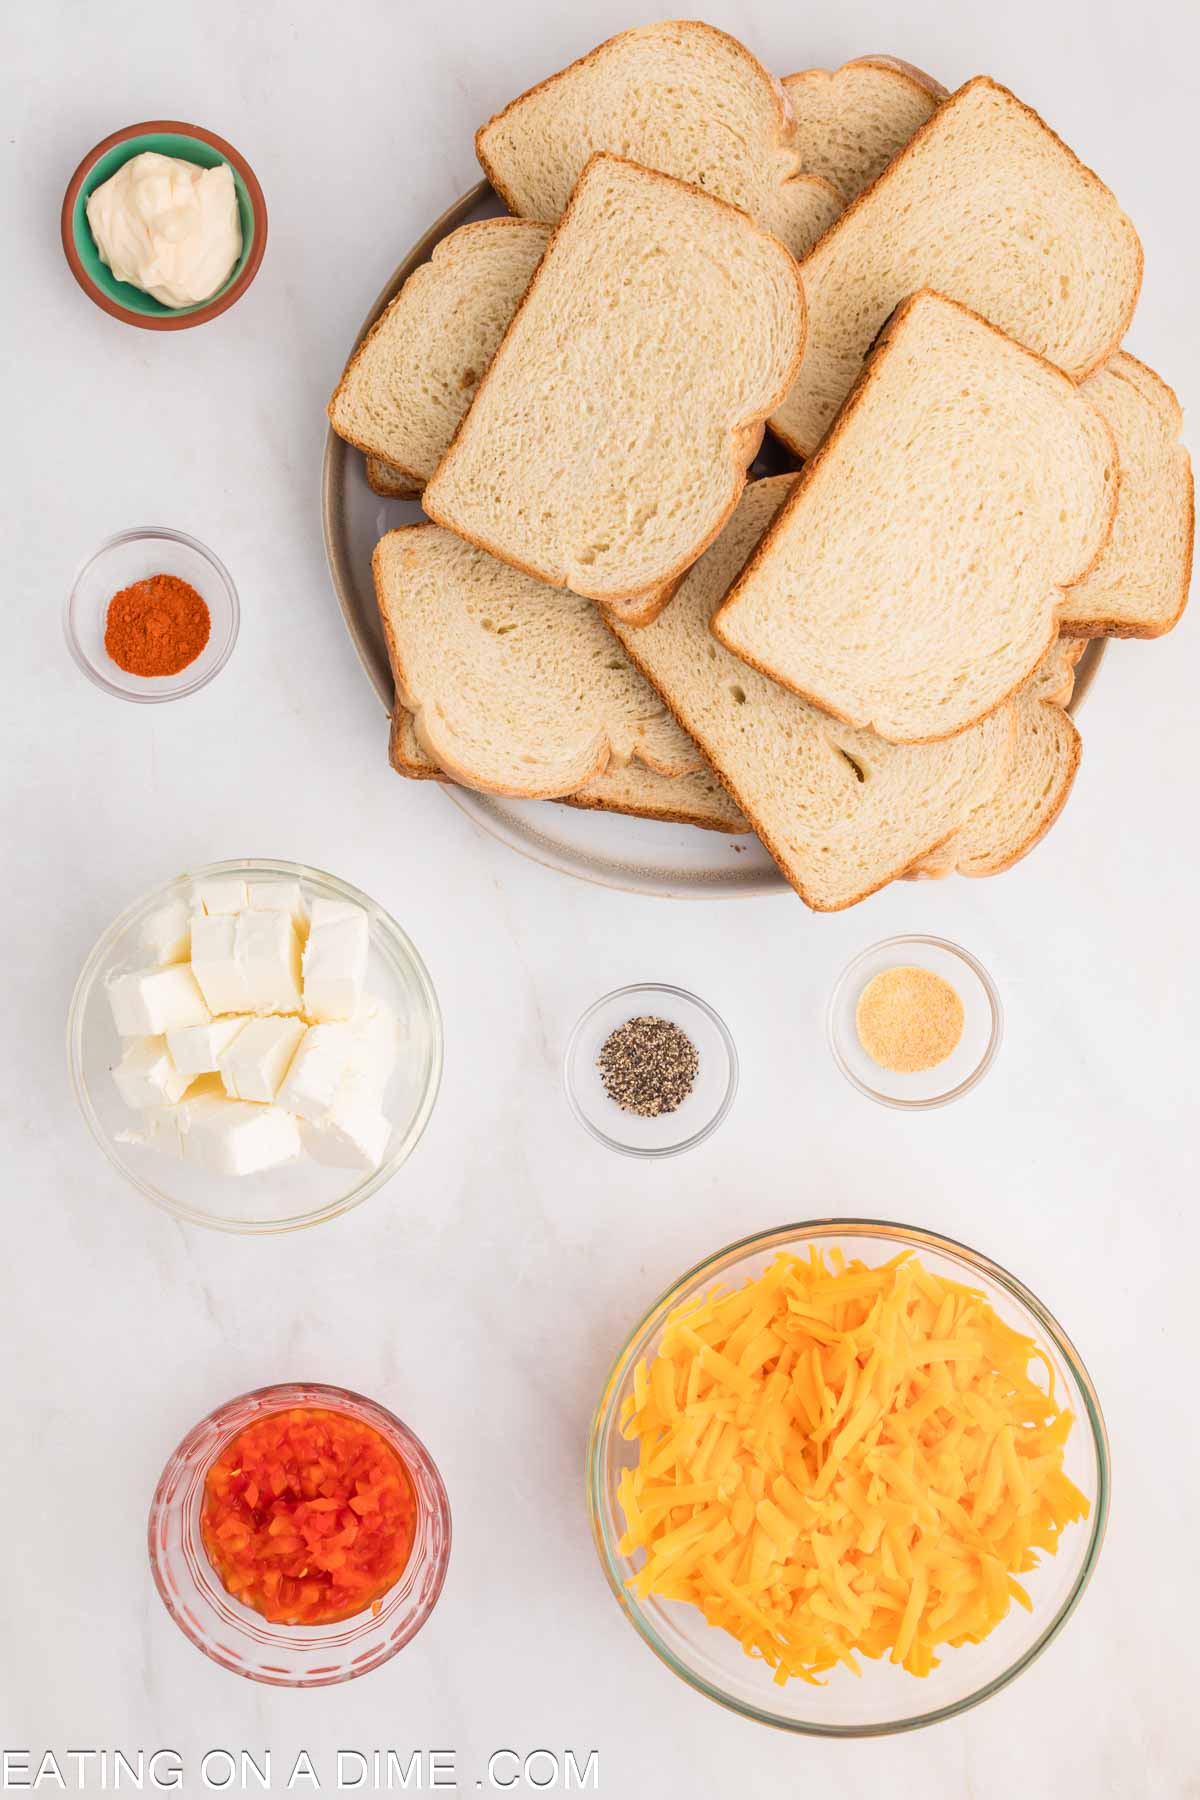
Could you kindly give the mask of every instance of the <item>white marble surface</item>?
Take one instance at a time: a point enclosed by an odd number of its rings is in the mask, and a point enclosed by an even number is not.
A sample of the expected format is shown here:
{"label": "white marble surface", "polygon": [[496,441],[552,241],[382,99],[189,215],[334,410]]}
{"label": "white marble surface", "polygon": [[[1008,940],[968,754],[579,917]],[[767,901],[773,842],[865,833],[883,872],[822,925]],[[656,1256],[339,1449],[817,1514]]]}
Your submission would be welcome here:
{"label": "white marble surface", "polygon": [[[14,1748],[178,1748],[200,1793],[199,1755],[217,1745],[275,1752],[276,1786],[303,1747],[329,1790],[338,1747],[454,1748],[466,1792],[499,1746],[600,1752],[601,1791],[629,1800],[807,1791],[989,1800],[1193,1795],[1197,1467],[1193,1366],[1196,1337],[1196,654],[1200,615],[1162,645],[1115,645],[1083,716],[1086,756],[1073,803],[1050,841],[1019,870],[992,883],[897,887],[847,915],[815,919],[792,899],[684,905],[621,895],[555,877],[480,835],[441,794],[388,773],[383,720],[343,631],[324,567],[316,498],[325,401],[360,317],[406,244],[475,177],[471,128],[515,91],[638,16],[611,0],[548,11],[538,0],[257,4],[44,1],[3,19],[6,599],[3,1164],[7,1215],[0,1637],[0,1742]],[[710,1708],[655,1663],[611,1603],[588,1537],[580,1472],[590,1409],[624,1327],[671,1277],[724,1240],[790,1218],[842,1212],[886,1214],[956,1233],[1011,1266],[1056,1310],[1091,1365],[1113,1438],[1116,1497],[1100,1569],[1075,1620],[1031,1674],[962,1720],[902,1739],[846,1745],[788,1740]],[[87,1137],[66,1085],[62,1027],[75,971],[98,932],[130,898],[186,865],[253,853],[312,860],[357,882],[394,911],[426,956],[446,1012],[447,1076],[429,1134],[392,1188],[334,1227],[246,1242],[179,1228],[122,1187]],[[455,1552],[444,1599],[422,1636],[384,1671],[343,1688],[300,1696],[257,1688],[207,1664],[173,1627],[152,1591],[144,1547],[145,1508],[165,1454],[200,1413],[245,1387],[301,1375],[374,1393],[412,1421],[440,1460],[455,1507]],[[1146,244],[1147,282],[1129,344],[1191,399],[1200,395],[1194,130],[1200,38],[1195,6],[1010,0],[1000,5],[747,2],[708,8],[780,71],[886,48],[956,82],[983,67],[1010,84],[1116,185]],[[269,196],[271,240],[257,285],[235,310],[201,331],[156,335],[118,327],[76,291],[57,243],[61,190],[82,151],[118,124],[162,113],[206,122],[249,155]],[[596,994],[629,979],[667,979],[702,992],[730,1022],[743,1058],[743,1089],[727,1126],[695,1155],[649,1168],[614,1158],[585,1137],[565,1110],[558,1079],[564,1033]],[[821,1026],[829,984],[851,952],[908,927],[964,941],[1001,983],[1009,1029],[998,1067],[965,1103],[913,1119],[870,1105],[833,1070]],[[208,692],[174,707],[123,706],[88,686],[65,653],[59,615],[72,569],[109,532],[147,520],[177,525],[215,546],[239,582],[245,618],[235,658]]]}

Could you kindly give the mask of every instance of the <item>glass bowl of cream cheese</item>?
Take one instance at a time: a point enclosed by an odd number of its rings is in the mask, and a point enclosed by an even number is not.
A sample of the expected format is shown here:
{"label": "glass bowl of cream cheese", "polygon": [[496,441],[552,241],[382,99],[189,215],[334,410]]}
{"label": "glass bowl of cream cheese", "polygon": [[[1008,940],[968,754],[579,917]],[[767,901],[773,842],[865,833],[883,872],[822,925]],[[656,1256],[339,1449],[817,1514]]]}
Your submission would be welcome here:
{"label": "glass bowl of cream cheese", "polygon": [[62,209],[62,238],[67,260],[78,283],[95,303],[115,318],[145,329],[180,329],[207,322],[232,306],[248,288],[262,261],[267,235],[267,214],[261,187],[247,161],[224,138],[178,121],[156,121],[127,127],[97,144],[80,163],[68,187]]}
{"label": "glass bowl of cream cheese", "polygon": [[69,1074],[85,1122],[110,1163],[140,1194],[184,1222],[244,1235],[283,1232],[322,1223],[362,1203],[392,1178],[413,1151],[432,1113],[442,1069],[442,1026],[434,987],[416,947],[383,908],[350,884],[304,864],[255,859],[213,864],[178,877],[128,908],[101,936],[78,977],[67,1026]]}

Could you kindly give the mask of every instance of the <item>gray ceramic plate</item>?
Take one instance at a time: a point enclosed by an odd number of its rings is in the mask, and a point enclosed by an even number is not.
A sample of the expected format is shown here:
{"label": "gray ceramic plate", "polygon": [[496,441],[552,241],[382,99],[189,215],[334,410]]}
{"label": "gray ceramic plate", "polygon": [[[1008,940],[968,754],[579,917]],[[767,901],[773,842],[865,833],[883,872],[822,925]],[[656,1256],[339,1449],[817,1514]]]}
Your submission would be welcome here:
{"label": "gray ceramic plate", "polygon": [[[791,892],[757,839],[537,802],[514,800],[447,785],[439,790],[491,835],[538,863],[604,886],[672,898],[717,898]],[[418,521],[423,515],[416,503],[379,498],[367,484],[363,456],[330,432],[327,438],[322,477],[323,532],[332,581],[351,639],[383,707],[390,713],[394,692],[371,576],[371,555],[378,538],[395,526]],[[428,259],[437,243],[466,221],[503,214],[504,209],[488,184],[480,183],[451,206],[408,252],[369,311],[359,335],[360,341],[414,270]],[[1105,650],[1104,639],[1089,646],[1078,666],[1073,711],[1086,693]],[[782,457],[768,438],[754,474],[775,473],[795,465]],[[386,755],[386,735],[381,722],[380,756]]]}

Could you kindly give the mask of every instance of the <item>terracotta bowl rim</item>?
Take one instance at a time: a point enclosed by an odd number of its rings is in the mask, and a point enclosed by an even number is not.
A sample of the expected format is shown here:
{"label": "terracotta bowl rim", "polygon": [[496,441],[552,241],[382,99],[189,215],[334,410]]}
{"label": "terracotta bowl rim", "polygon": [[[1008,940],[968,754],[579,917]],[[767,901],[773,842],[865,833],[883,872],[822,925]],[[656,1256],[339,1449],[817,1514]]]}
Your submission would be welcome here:
{"label": "terracotta bowl rim", "polygon": [[[180,330],[207,323],[227,310],[240,299],[257,274],[265,252],[268,227],[267,207],[260,183],[246,159],[224,138],[192,123],[166,119],[136,123],[117,130],[96,144],[81,160],[69,182],[62,206],[61,231],[64,254],[78,284],[98,307],[123,323],[150,330]],[[236,279],[214,299],[199,308],[181,313],[141,314],[124,307],[97,286],[84,267],[75,239],[74,212],[80,189],[92,167],[109,150],[126,141],[152,133],[169,133],[192,138],[217,151],[238,173],[246,187],[254,217],[254,239],[245,263]]]}

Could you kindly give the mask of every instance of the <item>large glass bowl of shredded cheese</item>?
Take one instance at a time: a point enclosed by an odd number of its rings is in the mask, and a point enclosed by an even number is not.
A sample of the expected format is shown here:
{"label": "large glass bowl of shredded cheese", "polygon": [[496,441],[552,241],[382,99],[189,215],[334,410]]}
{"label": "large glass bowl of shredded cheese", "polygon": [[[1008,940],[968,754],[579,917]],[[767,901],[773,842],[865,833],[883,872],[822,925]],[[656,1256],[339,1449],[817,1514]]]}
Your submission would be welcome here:
{"label": "large glass bowl of shredded cheese", "polygon": [[867,1219],[794,1224],[730,1245],[688,1273],[655,1303],[619,1352],[594,1417],[588,1455],[588,1505],[601,1564],[624,1613],[651,1649],[681,1678],[716,1702],[763,1723],[816,1736],[871,1736],[915,1728],[955,1715],[995,1693],[1036,1660],[1074,1612],[1097,1561],[1107,1519],[1110,1480],[1107,1435],[1095,1390],[1077,1352],[1050,1312],[1015,1277],[973,1249],[926,1231]]}

